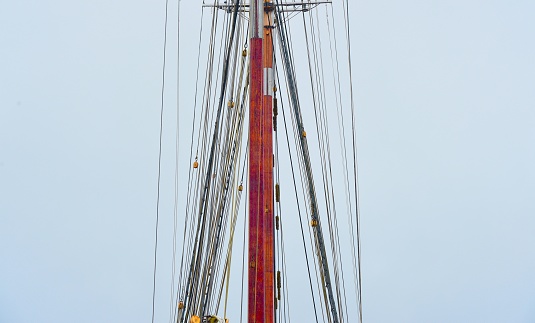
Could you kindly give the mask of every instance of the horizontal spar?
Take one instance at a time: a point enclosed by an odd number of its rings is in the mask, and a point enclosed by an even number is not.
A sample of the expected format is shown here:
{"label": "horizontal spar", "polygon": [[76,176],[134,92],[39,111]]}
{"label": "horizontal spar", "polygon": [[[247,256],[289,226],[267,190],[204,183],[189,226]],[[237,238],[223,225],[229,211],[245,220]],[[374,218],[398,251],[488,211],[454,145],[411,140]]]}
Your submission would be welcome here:
{"label": "horizontal spar", "polygon": [[[306,7],[316,6],[320,4],[332,4],[332,1],[313,1],[309,2],[302,2],[280,3],[273,6],[280,7],[286,7],[283,11],[301,11],[311,9]],[[203,4],[202,7],[205,8],[205,7],[223,9],[227,10],[231,9],[236,6],[232,4]],[[250,4],[241,4],[238,7],[241,9],[239,11],[245,12],[249,8]],[[288,8],[289,7],[295,7],[293,8]]]}

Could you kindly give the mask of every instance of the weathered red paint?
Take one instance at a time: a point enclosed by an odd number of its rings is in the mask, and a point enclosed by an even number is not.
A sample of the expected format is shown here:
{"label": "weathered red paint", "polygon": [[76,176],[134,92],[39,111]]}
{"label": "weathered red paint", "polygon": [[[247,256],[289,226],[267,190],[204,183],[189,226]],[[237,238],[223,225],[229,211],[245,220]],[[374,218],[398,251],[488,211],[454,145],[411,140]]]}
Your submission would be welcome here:
{"label": "weathered red paint", "polygon": [[250,38],[250,95],[249,156],[249,256],[248,279],[249,294],[248,299],[248,323],[264,322],[264,303],[265,299],[264,286],[265,279],[264,270],[264,222],[264,189],[262,181],[263,166],[262,151],[263,93],[263,75],[262,58],[263,50],[262,38]]}
{"label": "weathered red paint", "polygon": [[[270,323],[274,322],[274,235],[274,218],[273,191],[274,187],[273,182],[273,110],[273,98],[272,94],[273,84],[264,84],[265,89],[263,100],[263,131],[262,135],[263,149],[262,159],[264,164],[263,175],[265,212],[264,217],[264,223],[265,277],[264,288],[265,294],[265,318],[264,322]],[[273,25],[273,15],[271,10],[265,10],[264,17],[263,56],[263,65],[265,73],[272,74],[273,62],[273,43],[272,34],[273,30],[269,27]],[[269,75],[269,79],[273,79],[273,75]]]}
{"label": "weathered red paint", "polygon": [[[262,14],[257,19],[263,18],[263,32],[250,39],[250,118],[249,141],[249,250],[248,287],[249,287],[248,316],[248,323],[274,323],[274,258],[273,167],[273,142],[272,95],[270,90],[264,89],[265,68],[269,70],[273,67],[273,49],[272,28],[266,27],[273,24],[272,14],[268,9],[264,14],[262,9]],[[256,6],[264,6],[264,1],[256,1]],[[258,21],[255,17],[251,17],[251,21]],[[274,86],[270,83],[268,87]]]}

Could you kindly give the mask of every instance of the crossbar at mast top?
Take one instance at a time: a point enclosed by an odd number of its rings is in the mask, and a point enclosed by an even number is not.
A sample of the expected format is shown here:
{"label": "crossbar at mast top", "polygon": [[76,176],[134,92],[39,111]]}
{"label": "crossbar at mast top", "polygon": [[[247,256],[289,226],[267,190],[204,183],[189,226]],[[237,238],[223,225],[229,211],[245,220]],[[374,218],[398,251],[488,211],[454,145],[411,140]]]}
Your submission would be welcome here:
{"label": "crossbar at mast top", "polygon": [[[271,3],[271,5],[281,8],[279,11],[286,12],[290,12],[307,11],[318,5],[323,4],[332,4],[332,1],[310,1],[306,2],[287,2],[275,4]],[[228,11],[233,9],[236,6],[232,4],[217,4],[203,4],[202,8],[216,8]],[[248,4],[241,4],[238,6],[240,12],[248,12],[250,5]]]}

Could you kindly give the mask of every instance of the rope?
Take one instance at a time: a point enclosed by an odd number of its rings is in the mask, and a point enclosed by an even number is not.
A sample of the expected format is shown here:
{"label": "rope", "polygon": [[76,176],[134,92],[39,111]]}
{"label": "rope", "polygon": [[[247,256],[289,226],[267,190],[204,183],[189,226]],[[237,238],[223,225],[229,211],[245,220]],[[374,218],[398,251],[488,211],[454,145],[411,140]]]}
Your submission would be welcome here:
{"label": "rope", "polygon": [[167,37],[168,13],[168,0],[166,0],[165,9],[164,36],[163,53],[162,76],[161,97],[160,120],[159,143],[158,169],[157,186],[156,216],[155,231],[154,263],[153,274],[153,281],[152,304],[152,315],[151,322],[154,323],[155,309],[156,276],[157,266],[157,258],[158,236],[159,213],[160,195],[161,169],[162,144],[163,128],[164,97],[165,87],[165,75],[166,59]]}
{"label": "rope", "polygon": [[[244,29],[246,18],[238,10],[239,2],[235,1],[224,11],[214,7],[207,46],[203,88],[199,84],[203,23],[201,23],[197,61],[197,75],[189,160],[199,159],[199,168],[189,170],[184,233],[177,296],[184,304],[183,311],[176,311],[176,322],[185,323],[191,315],[211,315],[217,313],[221,305],[226,319],[235,233],[242,194],[237,189],[238,178],[242,185],[247,161],[247,153],[242,154],[242,149],[249,144],[243,137],[248,82],[249,76],[244,78],[247,58],[240,59],[241,49],[248,28]],[[343,260],[340,245],[340,236],[332,168],[329,127],[327,93],[321,38],[320,20],[316,10],[302,15],[308,62],[308,70],[315,124],[318,147],[303,139],[304,127],[297,90],[297,78],[294,62],[292,36],[288,20],[296,15],[277,12],[279,49],[283,66],[294,136],[295,152],[291,148],[283,100],[279,101],[283,117],[288,151],[313,308],[316,322],[343,322],[350,319],[347,307]],[[281,299],[277,302],[279,311],[275,316],[276,322],[290,321],[282,212],[281,200],[274,208],[280,230],[276,231],[275,248],[275,269],[281,272],[282,282]],[[327,27],[328,31],[340,138],[344,159],[343,172],[349,174],[345,138],[337,47],[335,37],[333,49],[329,17],[327,12]],[[350,225],[351,240],[356,239],[357,243],[351,243],[360,323],[362,319],[360,264],[360,241],[358,199],[358,181],[354,157],[353,174],[355,188],[356,226]],[[280,184],[279,143],[278,133],[274,132],[274,163],[276,183]],[[350,176],[344,176],[349,223],[353,223]],[[316,154],[316,147],[319,155],[320,182],[316,185],[312,176],[312,155]],[[356,156],[356,133],[352,91],[352,116],[353,156]],[[243,308],[245,264],[242,262],[242,277],[240,322],[243,318]],[[328,230],[324,239],[319,218],[320,207],[327,212],[321,217]],[[317,222],[317,226],[308,226],[301,212]],[[176,235],[177,199],[178,188],[175,187],[175,211],[174,234]],[[176,239],[174,235],[172,279],[174,282]],[[347,2],[343,2],[345,11],[346,32],[349,28]],[[274,66],[277,84],[281,87],[275,59]],[[305,238],[303,225],[307,225],[309,237]],[[175,186],[178,182],[178,170],[175,168]],[[177,111],[177,148],[178,153],[178,115]],[[325,252],[327,248],[331,251],[328,258]],[[241,254],[245,262],[245,248]],[[301,176],[296,178],[296,167]],[[223,108],[228,101],[230,108]],[[198,111],[197,98],[201,104]],[[312,270],[316,276],[313,283]],[[298,191],[298,180],[302,186]],[[222,19],[219,12],[225,13]]]}
{"label": "rope", "polygon": [[[310,157],[307,143],[305,139],[305,135],[303,123],[297,95],[297,90],[290,55],[286,36],[283,31],[283,24],[279,30],[279,37],[281,40],[284,64],[287,77],[287,81],[291,94],[292,111],[296,121],[299,132],[304,134],[299,136],[298,145],[302,154],[302,159],[304,168],[307,187],[308,197],[311,204],[311,220],[316,223],[314,230],[315,243],[318,253],[318,261],[321,265],[320,269],[321,271],[322,284],[321,285],[324,290],[325,300],[326,305],[329,304],[330,310],[329,314],[332,315],[332,319],[334,323],[339,323],[337,307],[332,290],[329,268],[325,248],[325,244],[320,222],[318,216],[318,204],[313,180]],[[282,19],[277,20],[282,21]]]}
{"label": "rope", "polygon": [[351,49],[349,15],[349,4],[348,0],[342,1],[344,8],[344,18],[346,29],[347,52],[348,58],[349,75],[350,85],[351,111],[352,131],[353,159],[354,191],[354,195],[356,207],[356,230],[357,246],[358,254],[357,252],[358,282],[358,289],[359,319],[362,323],[362,287],[361,264],[360,235],[360,223],[359,196],[358,173],[357,153],[356,134],[355,107],[354,101],[353,82],[352,72]]}
{"label": "rope", "polygon": [[[290,159],[290,168],[292,172],[292,176],[296,201],[297,203],[298,215],[300,223],[301,234],[304,252],[307,266],[307,270],[313,305],[314,312],[316,323],[319,323],[318,319],[317,312],[312,284],[312,281],[306,246],[302,222],[301,209],[299,205],[299,200],[297,190],[297,186],[296,182],[294,169],[293,164],[293,160],[291,154],[290,146],[285,113],[284,106],[281,101],[281,108],[283,115],[283,120],[286,136],[289,157]],[[279,85],[280,83],[279,77],[277,73],[277,78]]]}
{"label": "rope", "polygon": [[175,192],[174,197],[173,220],[173,234],[172,257],[171,291],[170,300],[170,323],[174,320],[173,314],[178,301],[178,294],[175,301],[175,286],[176,256],[177,225],[178,209],[178,197],[179,175],[179,167],[180,135],[180,108],[179,110],[180,102],[180,0],[178,1],[177,16],[178,16],[177,23],[177,67],[176,74],[177,80],[176,111],[176,132],[175,136],[176,140],[175,147]]}

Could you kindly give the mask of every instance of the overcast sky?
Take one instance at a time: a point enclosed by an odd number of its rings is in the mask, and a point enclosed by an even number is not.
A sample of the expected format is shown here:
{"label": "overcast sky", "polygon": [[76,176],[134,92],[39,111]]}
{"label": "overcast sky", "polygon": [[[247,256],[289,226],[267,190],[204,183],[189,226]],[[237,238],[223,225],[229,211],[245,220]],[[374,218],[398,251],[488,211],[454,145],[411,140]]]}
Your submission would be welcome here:
{"label": "overcast sky", "polygon": [[[351,31],[358,123],[364,322],[535,322],[535,1],[416,1],[378,1],[350,1]],[[165,1],[112,1],[19,0],[2,3],[0,13],[0,323],[52,322],[150,322],[152,281],[163,33]],[[181,1],[182,50],[181,105],[185,120],[190,120],[191,88],[201,1]],[[166,127],[164,167],[170,167],[174,158],[173,128]],[[168,296],[158,297],[158,322],[167,322]],[[163,208],[162,235],[170,239],[169,204]],[[171,174],[164,182],[164,198],[173,195]],[[162,268],[170,262],[166,248],[162,250]],[[159,286],[167,289],[165,271]],[[176,0],[170,0],[171,9],[176,9]]]}

